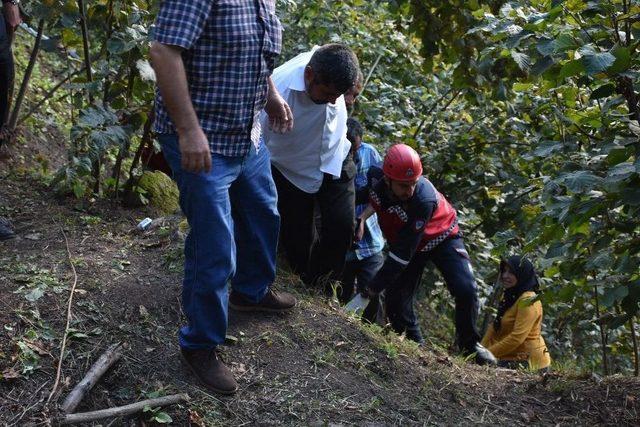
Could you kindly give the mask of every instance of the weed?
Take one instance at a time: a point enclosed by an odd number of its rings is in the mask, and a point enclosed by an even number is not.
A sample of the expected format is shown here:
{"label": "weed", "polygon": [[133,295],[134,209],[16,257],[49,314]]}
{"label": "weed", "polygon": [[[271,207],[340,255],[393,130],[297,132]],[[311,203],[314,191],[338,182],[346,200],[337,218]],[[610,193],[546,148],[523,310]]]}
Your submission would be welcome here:
{"label": "weed", "polygon": [[96,225],[100,223],[101,223],[102,219],[100,217],[89,215],[81,215],[80,218],[83,224],[88,226],[91,225]]}
{"label": "weed", "polygon": [[24,284],[14,291],[14,293],[23,295],[26,300],[33,303],[43,297],[48,290],[52,291],[57,294],[65,290],[65,286],[47,269],[42,269],[30,264],[19,264],[14,267],[12,271],[18,273],[13,277],[13,281]]}
{"label": "weed", "polygon": [[337,355],[334,349],[326,349],[322,347],[318,347],[313,350],[311,357],[311,361],[317,366],[334,364],[337,360]]}
{"label": "weed", "polygon": [[27,376],[40,368],[40,362],[41,356],[49,355],[46,342],[53,340],[53,334],[51,330],[42,320],[39,312],[36,308],[29,310],[17,310],[16,313],[22,321],[30,326],[23,334],[12,339],[18,351],[15,359],[20,363],[20,374]]}
{"label": "weed", "polygon": [[164,265],[168,270],[169,272],[176,273],[182,272],[184,264],[184,253],[182,247],[172,247],[164,254]]}

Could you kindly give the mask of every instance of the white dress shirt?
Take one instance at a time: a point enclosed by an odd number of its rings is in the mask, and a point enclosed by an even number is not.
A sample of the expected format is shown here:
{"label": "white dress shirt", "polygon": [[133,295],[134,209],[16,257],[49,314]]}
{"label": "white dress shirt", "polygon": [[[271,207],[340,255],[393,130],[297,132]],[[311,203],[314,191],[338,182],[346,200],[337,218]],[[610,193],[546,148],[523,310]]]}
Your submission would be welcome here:
{"label": "white dress shirt", "polygon": [[346,123],[348,116],[343,96],[338,97],[335,104],[316,104],[307,96],[304,78],[304,70],[316,48],[311,51],[300,54],[274,70],[272,77],[274,84],[293,112],[294,120],[293,130],[285,134],[277,134],[270,130],[264,113],[262,126],[264,141],[269,149],[273,165],[294,185],[304,192],[313,193],[319,191],[325,172],[337,178],[341,175],[342,165],[350,150],[351,144],[346,137],[347,128]]}

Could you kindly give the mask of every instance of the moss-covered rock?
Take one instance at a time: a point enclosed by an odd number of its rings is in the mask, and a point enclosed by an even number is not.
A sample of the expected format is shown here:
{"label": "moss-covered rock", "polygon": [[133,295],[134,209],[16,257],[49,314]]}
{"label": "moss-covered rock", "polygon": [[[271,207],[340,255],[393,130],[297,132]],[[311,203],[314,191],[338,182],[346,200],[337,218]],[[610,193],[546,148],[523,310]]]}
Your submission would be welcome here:
{"label": "moss-covered rock", "polygon": [[159,171],[145,171],[138,182],[138,186],[145,191],[151,205],[155,207],[162,213],[167,215],[172,214],[179,210],[179,191],[174,181],[164,173]]}

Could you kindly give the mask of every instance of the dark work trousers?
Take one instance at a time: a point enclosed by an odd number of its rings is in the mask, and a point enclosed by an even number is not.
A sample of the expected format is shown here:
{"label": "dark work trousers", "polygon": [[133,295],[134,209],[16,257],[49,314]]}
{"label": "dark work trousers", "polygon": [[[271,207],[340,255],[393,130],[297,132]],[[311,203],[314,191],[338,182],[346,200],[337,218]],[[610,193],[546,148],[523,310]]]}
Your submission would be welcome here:
{"label": "dark work trousers", "polygon": [[[272,165],[272,172],[278,194],[278,208],[281,218],[280,247],[291,267],[307,284],[314,284],[321,278],[327,277],[333,280],[339,279],[344,267],[346,253],[351,246],[355,219],[355,190],[354,185],[355,167],[351,155],[344,160],[341,177],[337,179],[326,173],[318,192],[312,194],[302,191],[283,176],[276,167]],[[314,208],[317,203],[321,217],[319,226],[316,226],[314,218]],[[328,281],[326,291],[331,291]]]}
{"label": "dark work trousers", "polygon": [[474,346],[480,339],[476,324],[478,313],[478,303],[477,290],[472,268],[462,237],[455,236],[444,241],[429,252],[419,252],[415,254],[406,268],[397,280],[385,290],[385,301],[386,311],[392,326],[397,333],[405,333],[408,338],[420,343],[423,341],[414,307],[416,291],[420,283],[423,272],[428,261],[432,261],[443,276],[449,291],[455,299],[455,313],[456,341],[461,351],[468,353],[475,351]]}
{"label": "dark work trousers", "polygon": [[[0,15],[0,129],[7,123],[9,114],[11,100],[13,92],[14,78],[15,74],[14,67],[14,61],[11,47],[12,35],[9,33],[7,25],[3,17]],[[3,141],[0,138],[0,145]]]}
{"label": "dark work trousers", "polygon": [[[338,294],[340,302],[344,304],[350,300],[354,295],[354,291],[359,292],[364,291],[380,269],[384,263],[385,258],[382,252],[379,252],[361,260],[356,259],[351,261],[346,262],[343,274],[341,290]],[[365,310],[362,317],[371,323],[375,322],[379,306],[379,302],[378,298],[373,298]]]}

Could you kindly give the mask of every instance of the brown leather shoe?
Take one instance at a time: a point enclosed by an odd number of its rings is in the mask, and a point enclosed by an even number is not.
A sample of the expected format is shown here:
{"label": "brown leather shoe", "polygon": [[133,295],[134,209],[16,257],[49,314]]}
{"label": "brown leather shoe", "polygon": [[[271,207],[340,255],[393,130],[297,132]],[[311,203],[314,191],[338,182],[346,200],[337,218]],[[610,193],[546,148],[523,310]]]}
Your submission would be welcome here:
{"label": "brown leather shoe", "polygon": [[182,359],[187,365],[199,381],[208,389],[214,392],[227,395],[233,394],[238,390],[238,385],[234,378],[232,373],[228,367],[221,361],[215,349],[205,349],[191,350],[182,348],[181,353]]}
{"label": "brown leather shoe", "polygon": [[270,287],[265,296],[257,303],[252,302],[248,298],[241,294],[232,290],[229,297],[229,306],[233,309],[239,311],[252,311],[275,312],[283,312],[291,310],[297,303],[296,298],[291,294],[284,292],[278,292],[271,288]]}

